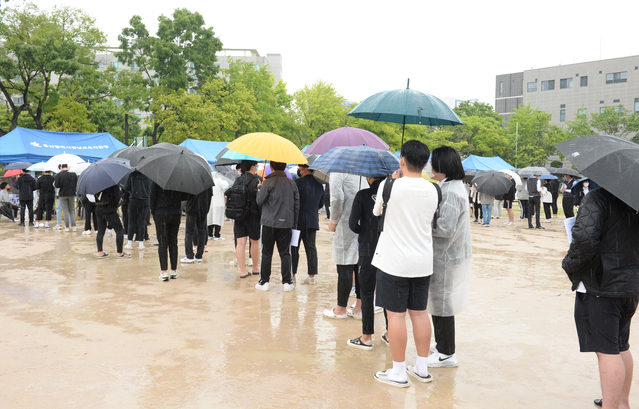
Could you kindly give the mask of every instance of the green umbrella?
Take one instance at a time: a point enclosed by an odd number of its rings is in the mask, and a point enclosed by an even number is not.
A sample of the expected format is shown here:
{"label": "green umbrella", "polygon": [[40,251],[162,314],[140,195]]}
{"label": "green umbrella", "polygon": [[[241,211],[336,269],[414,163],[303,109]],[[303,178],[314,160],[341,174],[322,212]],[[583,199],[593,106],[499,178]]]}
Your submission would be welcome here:
{"label": "green umbrella", "polygon": [[367,98],[347,114],[351,116],[378,121],[399,123],[403,124],[402,133],[402,144],[403,146],[405,124],[415,124],[431,126],[458,125],[464,125],[459,118],[445,103],[435,96],[409,89],[409,79],[406,88],[397,90],[380,92]]}

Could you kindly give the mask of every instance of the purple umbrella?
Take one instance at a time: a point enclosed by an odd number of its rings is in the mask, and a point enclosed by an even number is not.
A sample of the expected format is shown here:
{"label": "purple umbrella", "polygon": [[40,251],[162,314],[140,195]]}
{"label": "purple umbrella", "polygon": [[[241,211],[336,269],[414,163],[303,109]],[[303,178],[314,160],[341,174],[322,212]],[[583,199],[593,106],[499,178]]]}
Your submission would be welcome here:
{"label": "purple umbrella", "polygon": [[362,129],[345,126],[323,134],[314,142],[310,146],[304,153],[320,155],[337,146],[359,146],[364,145],[373,148],[384,150],[388,150],[389,146],[380,138],[372,132]]}

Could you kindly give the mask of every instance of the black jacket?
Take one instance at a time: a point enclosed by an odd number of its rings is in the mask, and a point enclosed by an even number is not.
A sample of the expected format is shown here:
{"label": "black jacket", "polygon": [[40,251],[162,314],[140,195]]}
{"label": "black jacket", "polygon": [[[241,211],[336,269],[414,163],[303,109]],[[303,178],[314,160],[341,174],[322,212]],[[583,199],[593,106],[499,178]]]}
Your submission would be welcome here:
{"label": "black jacket", "polygon": [[286,176],[285,172],[273,172],[265,177],[264,181],[256,198],[257,203],[261,208],[261,224],[264,226],[283,229],[295,228],[298,224],[299,206],[300,202],[299,197],[299,193],[296,184]]}
{"label": "black jacket", "polygon": [[515,199],[516,193],[516,183],[515,181],[511,179],[511,181],[512,185],[510,189],[507,193],[503,195],[503,200],[508,200],[512,203]]}
{"label": "black jacket", "polygon": [[120,196],[120,190],[118,185],[114,185],[114,186],[107,188],[95,195],[96,201],[95,207],[96,211],[96,214],[101,214],[116,213],[119,204]]}
{"label": "black jacket", "polygon": [[324,190],[321,184],[311,175],[307,175],[297,179],[295,183],[298,189],[300,201],[300,205],[298,218],[297,229],[308,228],[319,230],[319,218],[318,211],[324,206]]}
{"label": "black jacket", "polygon": [[150,202],[150,210],[152,215],[161,214],[181,214],[181,201],[185,198],[185,194],[180,192],[162,189],[161,187],[154,183],[151,185]]}
{"label": "black jacket", "polygon": [[359,256],[373,256],[378,242],[378,224],[380,217],[373,215],[373,208],[375,204],[375,199],[381,180],[376,181],[367,189],[360,190],[356,195],[353,201],[349,222],[349,227],[354,233],[359,234],[358,240]]}
{"label": "black jacket", "polygon": [[599,188],[591,191],[584,199],[578,213],[575,225],[572,229],[573,240],[562,265],[572,283],[572,290],[576,289],[581,280],[584,284],[588,293],[597,296],[616,298],[627,298],[639,295],[639,214],[603,188]]}
{"label": "black jacket", "polygon": [[55,189],[54,185],[55,179],[53,175],[44,175],[40,176],[37,180],[36,186],[36,190],[40,190],[40,197],[51,196],[49,197],[55,196]]}
{"label": "black jacket", "polygon": [[148,204],[152,182],[148,177],[137,171],[133,171],[129,176],[125,184],[124,189],[129,195],[128,199],[132,201],[140,201],[144,202]]}
{"label": "black jacket", "polygon": [[19,200],[33,200],[33,193],[36,189],[36,181],[30,174],[24,173],[16,180],[15,186],[19,191]]}
{"label": "black jacket", "polygon": [[77,174],[66,170],[59,172],[55,177],[55,187],[60,189],[58,193],[58,197],[64,197],[75,196],[77,187]]}
{"label": "black jacket", "polygon": [[213,188],[211,187],[202,192],[197,195],[189,195],[186,205],[186,214],[195,216],[198,215],[202,215],[206,216],[209,211],[212,197],[213,193]]}

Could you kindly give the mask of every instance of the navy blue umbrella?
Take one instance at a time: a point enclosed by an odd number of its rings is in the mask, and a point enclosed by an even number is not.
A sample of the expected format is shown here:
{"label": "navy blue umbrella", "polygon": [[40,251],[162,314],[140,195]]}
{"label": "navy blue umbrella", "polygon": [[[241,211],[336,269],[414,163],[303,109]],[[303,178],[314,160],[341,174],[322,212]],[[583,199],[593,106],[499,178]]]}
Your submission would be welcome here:
{"label": "navy blue umbrella", "polygon": [[96,194],[103,190],[116,185],[131,171],[130,163],[128,159],[118,158],[105,158],[89,165],[83,172],[78,182],[77,194]]}
{"label": "navy blue umbrella", "polygon": [[367,177],[384,177],[391,174],[399,168],[399,159],[390,152],[365,146],[340,146],[331,149],[315,160],[309,168],[316,171],[315,175],[322,173],[326,175],[334,172],[352,174]]}
{"label": "navy blue umbrella", "polygon": [[5,166],[4,169],[5,171],[9,170],[26,169],[34,164],[27,162],[14,162]]}

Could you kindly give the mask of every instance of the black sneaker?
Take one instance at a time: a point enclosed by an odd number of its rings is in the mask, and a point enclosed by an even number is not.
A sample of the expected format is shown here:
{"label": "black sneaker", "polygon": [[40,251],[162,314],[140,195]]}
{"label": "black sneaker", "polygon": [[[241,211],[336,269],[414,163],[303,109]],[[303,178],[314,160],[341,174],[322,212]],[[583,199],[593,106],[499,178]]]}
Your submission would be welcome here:
{"label": "black sneaker", "polygon": [[535,227],[535,229],[545,229],[545,227],[540,226],[536,226],[538,227]]}
{"label": "black sneaker", "polygon": [[383,341],[388,345],[389,345],[389,341],[387,337],[387,333],[384,333],[381,338],[382,338]]}

